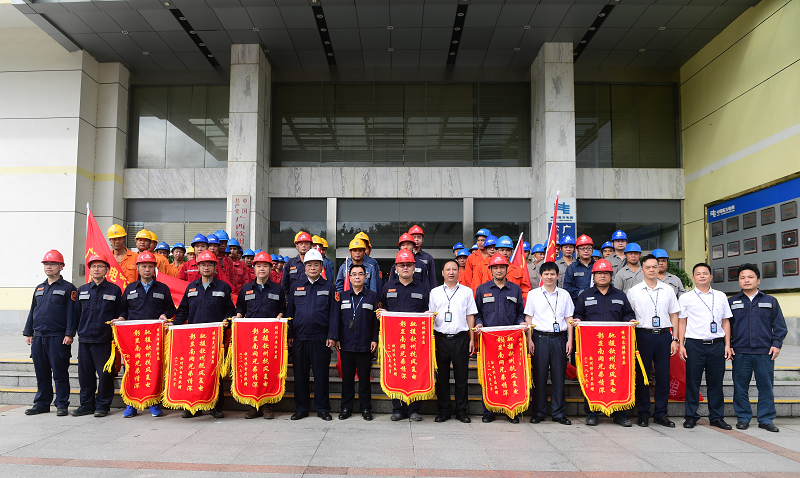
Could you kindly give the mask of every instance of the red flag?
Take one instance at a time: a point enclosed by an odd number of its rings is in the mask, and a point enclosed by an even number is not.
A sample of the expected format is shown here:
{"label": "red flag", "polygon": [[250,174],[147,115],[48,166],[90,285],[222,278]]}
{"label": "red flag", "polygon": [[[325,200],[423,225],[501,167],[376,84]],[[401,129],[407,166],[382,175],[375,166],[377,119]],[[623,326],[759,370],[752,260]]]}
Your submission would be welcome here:
{"label": "red flag", "polygon": [[[131,282],[122,272],[122,270],[115,259],[112,251],[87,204],[87,220],[86,237],[85,260],[92,254],[99,253],[104,255],[108,261],[109,265],[109,269],[106,275],[106,279],[120,287],[124,291],[125,287]],[[86,270],[86,283],[92,280],[89,267],[85,264]]]}
{"label": "red flag", "polygon": [[[557,222],[558,208],[559,194],[557,191],[556,202],[555,200],[553,220],[549,234],[544,261],[545,262],[555,262],[558,252],[556,243],[557,237]],[[543,285],[543,280],[540,280],[539,288]]]}
{"label": "red flag", "polygon": [[[674,354],[670,360],[670,382],[669,399],[671,400],[684,401],[686,393],[686,365],[684,361],[680,359],[679,354]],[[699,401],[704,401],[702,394],[699,394]]]}
{"label": "red flag", "polygon": [[[327,275],[325,270],[324,261],[323,262],[321,274],[321,275],[323,279],[328,280]],[[320,253],[321,254],[322,254],[321,247],[320,245],[317,245],[316,248]]]}
{"label": "red flag", "polygon": [[[158,281],[163,283],[169,287],[173,301],[176,307],[178,307],[188,286],[189,282],[167,275],[169,274],[157,272],[157,276],[156,277]],[[232,294],[232,298],[235,304],[236,296]]]}
{"label": "red flag", "polygon": [[346,290],[350,290],[349,277],[349,258],[346,258],[344,276],[344,283],[343,290],[348,291]]}
{"label": "red flag", "polygon": [[512,255],[511,261],[511,265],[520,267],[523,271],[522,278],[523,283],[527,285],[529,289],[533,287],[530,283],[530,277],[528,272],[527,261],[525,260],[525,256],[523,242],[523,233],[521,233],[515,249]]}

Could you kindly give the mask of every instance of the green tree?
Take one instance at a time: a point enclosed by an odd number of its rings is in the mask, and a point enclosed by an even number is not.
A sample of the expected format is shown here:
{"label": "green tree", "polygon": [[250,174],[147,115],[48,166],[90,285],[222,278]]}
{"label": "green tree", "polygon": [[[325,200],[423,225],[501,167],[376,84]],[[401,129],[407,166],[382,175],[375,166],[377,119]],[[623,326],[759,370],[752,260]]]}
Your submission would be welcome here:
{"label": "green tree", "polygon": [[680,279],[684,286],[684,287],[688,289],[693,288],[693,282],[690,277],[688,273],[684,270],[678,267],[675,262],[669,261],[667,272],[672,274],[676,276]]}

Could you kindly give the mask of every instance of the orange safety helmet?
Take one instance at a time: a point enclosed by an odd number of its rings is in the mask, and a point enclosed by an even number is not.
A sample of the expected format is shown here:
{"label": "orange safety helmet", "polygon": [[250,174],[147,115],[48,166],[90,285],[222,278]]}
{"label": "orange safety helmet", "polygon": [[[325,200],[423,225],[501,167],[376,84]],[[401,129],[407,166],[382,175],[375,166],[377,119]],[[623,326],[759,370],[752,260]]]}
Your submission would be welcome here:
{"label": "orange safety helmet", "polygon": [[420,226],[416,225],[414,225],[409,229],[408,234],[414,235],[415,234],[419,234],[424,236],[424,234],[423,230]]}
{"label": "orange safety helmet", "polygon": [[64,265],[65,263],[62,255],[59,251],[55,250],[49,250],[44,256],[41,263],[50,262],[56,262]]}
{"label": "orange safety helmet", "polygon": [[587,245],[593,246],[593,242],[591,238],[589,236],[585,235],[581,235],[577,240],[576,245],[576,247]]}
{"label": "orange safety helmet", "polygon": [[604,259],[600,259],[593,264],[592,273],[600,272],[604,272],[613,273],[613,268],[609,261]]}
{"label": "orange safety helmet", "polygon": [[403,249],[398,252],[396,256],[395,264],[404,263],[416,263],[415,258],[413,253],[409,250]]}
{"label": "orange safety helmet", "polygon": [[256,255],[253,260],[253,263],[260,262],[266,262],[272,264],[273,262],[271,258],[270,254],[267,253],[262,251],[257,254]]}
{"label": "orange safety helmet", "polygon": [[157,263],[157,261],[155,255],[151,252],[147,250],[142,252],[138,255],[136,263],[138,264],[145,263]]}
{"label": "orange safety helmet", "polygon": [[509,265],[508,261],[505,256],[499,253],[495,253],[490,259],[488,266],[503,265],[507,266]]}
{"label": "orange safety helmet", "polygon": [[400,237],[398,241],[398,248],[404,242],[409,242],[414,243],[414,238],[409,233],[405,233],[400,236]]}
{"label": "orange safety helmet", "polygon": [[197,264],[198,263],[203,262],[212,262],[217,263],[217,259],[216,255],[209,251],[205,250],[199,254],[196,259]]}
{"label": "orange safety helmet", "polygon": [[99,253],[93,253],[86,261],[86,266],[90,266],[92,262],[99,261],[104,262],[108,268],[109,263],[108,261],[104,255]]}
{"label": "orange safety helmet", "polygon": [[295,240],[295,244],[299,243],[300,242],[313,242],[312,236],[306,232],[301,232],[296,236]]}

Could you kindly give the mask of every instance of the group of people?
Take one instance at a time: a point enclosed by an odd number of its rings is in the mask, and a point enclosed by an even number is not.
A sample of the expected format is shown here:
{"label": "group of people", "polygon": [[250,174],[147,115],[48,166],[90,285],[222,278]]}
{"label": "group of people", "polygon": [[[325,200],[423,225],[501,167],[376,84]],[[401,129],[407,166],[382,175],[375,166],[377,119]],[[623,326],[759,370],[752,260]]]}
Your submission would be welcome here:
{"label": "group of people", "polygon": [[[314,374],[314,411],[323,420],[331,420],[328,375],[332,348],[340,352],[342,373],[341,420],[349,418],[354,412],[356,372],[359,378],[359,410],[364,420],[371,420],[370,366],[377,347],[381,312],[434,313],[435,354],[438,367],[436,392],[439,409],[437,423],[455,417],[467,423],[468,358],[475,352],[476,336],[483,327],[527,325],[533,380],[531,424],[548,418],[568,426],[564,388],[567,363],[573,356],[573,327],[582,321],[636,321],[636,342],[646,370],[637,370],[636,397],[637,425],[676,427],[667,416],[670,357],[677,354],[686,362],[685,428],[693,428],[698,420],[699,386],[705,372],[710,424],[731,430],[723,418],[723,378],[726,360],[733,360],[734,400],[738,429],[747,429],[752,418],[748,388],[754,372],[759,392],[757,421],[762,429],[779,431],[772,421],[776,415],[772,390],[774,363],[788,330],[777,299],[758,290],[760,271],[753,263],[739,267],[740,292],[730,298],[711,288],[711,268],[703,262],[692,267],[693,290],[687,292],[678,277],[668,273],[669,255],[661,248],[641,258],[642,249],[619,230],[597,251],[590,236],[560,238],[560,260],[545,263],[545,246],[523,244],[526,268],[509,263],[515,246],[509,236],[495,237],[485,228],[476,231],[474,247],[453,246],[454,259],[441,267],[444,284],[439,285],[434,257],[422,250],[424,231],[416,225],[399,237],[397,253],[386,282],[372,252],[368,235],[360,231],[349,244],[349,256],[335,274],[325,239],[301,231],[295,236],[296,256],[286,259],[260,251],[245,251],[223,231],[193,237],[191,257],[181,243],[172,247],[173,262],[156,252],[163,250],[148,230],[136,234],[137,253],[124,248],[125,229],[116,224],[108,230],[112,253],[130,282],[124,291],[105,279],[110,263],[101,252],[85,260],[92,280],[78,288],[60,277],[65,261],[58,251],[49,251],[42,261],[47,279],[36,288],[23,334],[31,348],[39,388],[29,415],[50,412],[55,378],[57,416],[68,415],[70,346],[76,333],[80,336],[78,357],[81,403],[71,414],[106,416],[113,396],[113,376],[102,369],[111,352],[111,324],[122,320],[161,319],[177,325],[218,322],[234,317],[291,317],[288,342],[293,358],[296,409],[291,420],[306,418],[311,410],[309,370]],[[190,281],[179,305],[175,307],[168,287],[156,279],[156,270]],[[419,402],[405,403],[394,399],[391,420],[422,420]],[[275,417],[270,405],[248,411],[245,418]],[[644,377],[653,367],[656,381],[653,405]],[[625,410],[612,413],[613,421],[624,427],[633,426]],[[598,425],[598,415],[585,403],[586,425]],[[211,416],[223,418],[223,387]],[[452,365],[456,400],[451,403],[449,371]],[[484,406],[483,422],[492,422],[496,416]],[[128,405],[122,416],[133,417],[138,410]],[[163,413],[157,404],[149,408],[154,417]],[[552,385],[549,403],[547,395],[548,374]],[[183,418],[196,416],[184,410]],[[508,418],[518,424],[519,416]]]}

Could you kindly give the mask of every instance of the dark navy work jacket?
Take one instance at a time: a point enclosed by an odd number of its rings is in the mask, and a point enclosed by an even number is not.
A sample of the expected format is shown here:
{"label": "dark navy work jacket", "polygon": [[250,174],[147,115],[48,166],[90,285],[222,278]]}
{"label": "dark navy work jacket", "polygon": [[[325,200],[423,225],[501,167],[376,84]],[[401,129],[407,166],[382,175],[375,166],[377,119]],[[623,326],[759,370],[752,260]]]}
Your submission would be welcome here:
{"label": "dark navy work jacket", "polygon": [[23,336],[61,337],[74,336],[77,328],[77,322],[75,312],[75,302],[77,294],[77,289],[73,284],[61,278],[49,285],[47,280],[37,286],[34,292],[30,309],[23,332]]}
{"label": "dark navy work jacket", "polygon": [[76,312],[78,324],[78,333],[81,343],[110,343],[113,339],[113,335],[111,325],[105,323],[119,317],[119,311],[121,304],[122,291],[117,285],[104,279],[99,285],[92,281],[79,287],[78,292]]}

